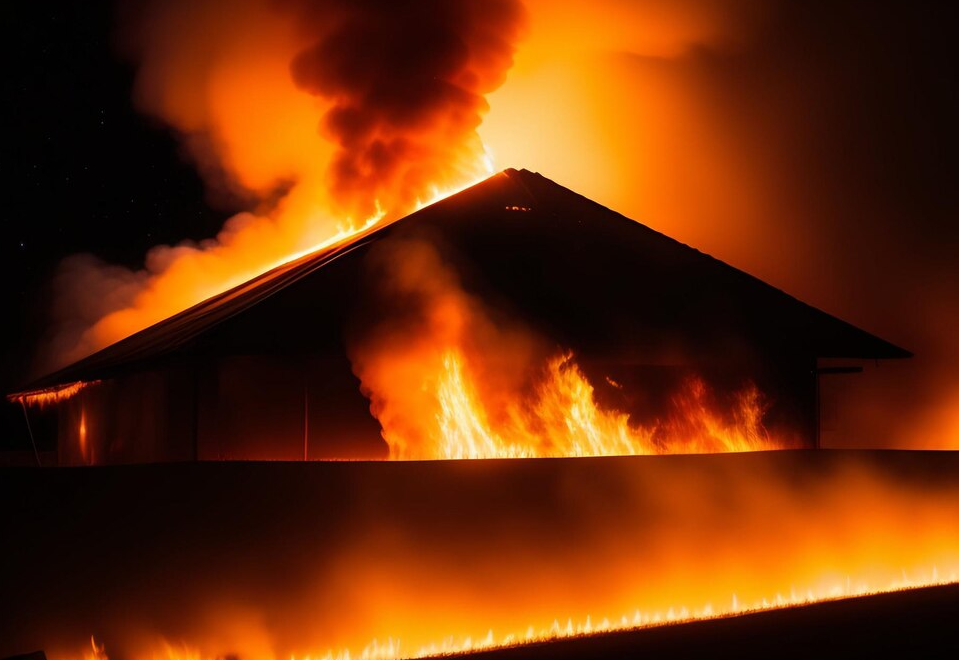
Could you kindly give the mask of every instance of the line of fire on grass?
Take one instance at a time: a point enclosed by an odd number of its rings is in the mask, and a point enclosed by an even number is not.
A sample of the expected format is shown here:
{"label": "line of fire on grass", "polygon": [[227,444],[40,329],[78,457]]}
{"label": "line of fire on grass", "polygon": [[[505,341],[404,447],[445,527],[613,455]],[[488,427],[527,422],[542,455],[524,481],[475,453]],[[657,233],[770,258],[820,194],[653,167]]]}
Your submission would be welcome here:
{"label": "line of fire on grass", "polygon": [[[612,620],[605,618],[594,624],[588,615],[584,621],[574,623],[570,617],[564,625],[556,618],[548,628],[537,629],[530,625],[524,634],[509,634],[497,637],[491,628],[484,637],[464,637],[459,639],[449,636],[438,642],[419,647],[416,651],[406,653],[399,638],[388,637],[385,641],[373,640],[357,654],[348,649],[329,651],[322,655],[291,655],[289,660],[399,660],[459,656],[481,651],[490,651],[576,638],[628,632],[698,621],[722,619],[774,610],[918,589],[959,584],[959,573],[952,571],[943,579],[935,565],[929,574],[919,578],[909,578],[904,570],[900,579],[890,581],[885,587],[876,588],[863,582],[853,583],[851,578],[827,588],[810,589],[800,592],[793,591],[786,597],[780,593],[745,605],[733,594],[728,605],[716,608],[707,603],[703,608],[671,607],[665,612],[645,613],[638,609],[632,614]],[[158,648],[151,649],[148,656],[154,660],[220,660],[205,656],[199,649],[184,643],[171,643],[164,640]],[[97,643],[94,635],[90,637],[90,647],[82,656],[82,660],[109,660],[105,645]],[[235,657],[252,660],[241,655]]]}

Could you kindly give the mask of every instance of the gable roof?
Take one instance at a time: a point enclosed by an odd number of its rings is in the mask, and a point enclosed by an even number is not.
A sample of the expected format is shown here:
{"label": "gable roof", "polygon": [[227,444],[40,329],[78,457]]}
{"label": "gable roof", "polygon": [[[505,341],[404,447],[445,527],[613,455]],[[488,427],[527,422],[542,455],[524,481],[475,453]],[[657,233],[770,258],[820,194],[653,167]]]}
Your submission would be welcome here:
{"label": "gable roof", "polygon": [[[261,305],[279,295],[294,296],[297,289],[350,261],[358,263],[372,244],[391,236],[429,234],[476,264],[484,282],[516,310],[534,309],[544,328],[556,331],[558,341],[583,345],[622,347],[658,334],[649,327],[660,325],[664,335],[686,327],[697,342],[716,328],[731,329],[757,342],[785,344],[806,355],[857,359],[908,358],[911,353],[806,304],[752,276],[606,208],[533,172],[507,169],[470,188],[387,225],[373,227],[343,243],[291,261],[194,306],[23,387],[22,394],[68,383],[101,379],[152,365],[178,354],[195,350],[225,325],[240,323]],[[330,291],[313,286],[315,295],[335,295]]]}

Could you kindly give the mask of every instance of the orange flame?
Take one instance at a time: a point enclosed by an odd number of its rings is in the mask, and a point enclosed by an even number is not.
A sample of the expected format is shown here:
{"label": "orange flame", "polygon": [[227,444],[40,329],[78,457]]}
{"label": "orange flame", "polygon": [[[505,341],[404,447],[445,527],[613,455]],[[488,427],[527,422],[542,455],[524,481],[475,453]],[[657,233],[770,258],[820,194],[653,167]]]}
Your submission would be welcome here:
{"label": "orange flame", "polygon": [[[152,248],[141,271],[133,272],[81,258],[67,261],[62,268],[58,315],[64,321],[47,349],[48,369],[76,360],[297,257],[346,240],[383,219],[394,219],[478,181],[492,171],[492,162],[476,130],[488,108],[483,96],[503,83],[524,20],[520,2],[398,9],[387,2],[369,12],[350,2],[314,3],[237,0],[226,18],[219,0],[144,3],[132,34],[123,35],[139,65],[135,93],[140,107],[171,125],[181,135],[215,191],[251,201],[250,211],[231,217],[214,239]],[[397,57],[420,58],[402,67]],[[410,34],[413,29],[428,30],[422,39]]]}
{"label": "orange flame", "polygon": [[392,458],[404,460],[431,458],[455,459],[596,456],[747,451],[782,448],[783,444],[770,439],[762,423],[763,409],[761,394],[752,385],[739,393],[733,423],[727,422],[708,405],[708,387],[699,379],[689,380],[682,391],[673,398],[673,414],[664,421],[648,426],[631,426],[627,414],[602,410],[595,401],[593,387],[579,369],[570,352],[549,360],[545,379],[538,387],[534,401],[527,406],[511,405],[503,428],[494,428],[459,353],[449,349],[442,357],[443,371],[437,379],[435,425],[426,432],[429,443],[414,445],[390,428],[384,428],[384,437],[390,445]]}
{"label": "orange flame", "polygon": [[[290,554],[283,578],[269,564],[237,563],[244,579],[225,571],[213,582],[182,585],[158,602],[152,577],[113,595],[115,607],[69,621],[69,630],[91,630],[119,657],[141,660],[190,656],[204,660],[231,655],[262,660],[419,657],[683,621],[959,581],[959,489],[934,457],[818,453],[624,459],[456,462],[443,465],[389,464],[356,466],[371,478],[358,479],[345,465],[329,473],[343,475],[307,502],[330,502],[349,521],[348,532],[317,535],[297,531],[330,514],[307,506],[296,513],[282,538],[250,556],[260,557],[282,545],[302,546],[305,552]],[[51,660],[81,659],[80,641],[63,640]],[[240,580],[228,595],[220,593],[226,578]],[[305,540],[328,537],[320,548]]]}
{"label": "orange flame", "polygon": [[110,660],[105,652],[105,646],[97,644],[95,637],[91,635],[90,640],[90,648],[83,655],[83,660]]}
{"label": "orange flame", "polygon": [[367,336],[356,338],[350,358],[394,460],[595,456],[752,451],[787,448],[793,444],[768,433],[762,421],[768,404],[755,386],[747,383],[728,407],[719,404],[702,378],[688,378],[657,419],[638,420],[623,412],[605,409],[596,399],[594,389],[570,352],[553,354],[546,341],[514,320],[507,320],[461,288],[456,270],[442,259],[435,245],[421,239],[390,239],[377,244],[367,262],[384,291],[373,303],[373,321],[362,325]]}
{"label": "orange flame", "polygon": [[[904,573],[878,585],[849,579],[796,591],[794,587],[788,594],[776,593],[751,602],[743,602],[733,593],[726,603],[716,605],[709,603],[692,608],[687,605],[679,605],[662,610],[646,611],[638,609],[615,618],[587,616],[581,620],[555,618],[549,627],[538,628],[532,625],[499,635],[490,629],[482,636],[449,637],[408,649],[399,638],[374,639],[358,650],[345,649],[331,650],[318,654],[291,655],[289,660],[393,660],[427,658],[506,648],[605,633],[638,630],[672,624],[722,618],[783,608],[933,586],[940,586],[959,582],[959,573],[953,572],[942,578],[934,565],[929,571],[910,577]],[[198,648],[185,643],[172,644],[164,639],[135,660],[219,660],[219,654],[205,654]],[[110,660],[103,648],[91,637],[92,651],[83,653],[83,660]],[[274,655],[265,660],[278,660]]]}
{"label": "orange flame", "polygon": [[42,408],[49,405],[62,402],[74,396],[84,389],[92,385],[99,383],[99,381],[78,381],[36,391],[10,395],[7,397],[10,402],[23,404]]}

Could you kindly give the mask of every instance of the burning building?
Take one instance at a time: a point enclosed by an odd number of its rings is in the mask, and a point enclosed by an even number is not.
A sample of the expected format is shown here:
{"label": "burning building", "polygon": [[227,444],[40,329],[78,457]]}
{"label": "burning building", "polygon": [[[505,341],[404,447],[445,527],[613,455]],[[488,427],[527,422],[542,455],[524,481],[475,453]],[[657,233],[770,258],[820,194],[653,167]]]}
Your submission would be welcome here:
{"label": "burning building", "polygon": [[[720,97],[695,94],[694,105],[720,118],[721,134],[697,126],[686,140],[673,75],[711,62],[714,30],[654,27],[655,8],[638,6],[635,23],[611,5],[586,12],[519,0],[403,3],[286,0],[142,2],[119,18],[136,105],[180,139],[223,211],[239,211],[219,231],[180,217],[161,236],[205,238],[152,247],[134,271],[84,254],[64,260],[56,277],[52,328],[40,342],[44,376],[8,396],[27,416],[39,463],[98,467],[42,470],[0,465],[0,525],[8,537],[0,574],[10,612],[0,618],[0,657],[43,649],[51,660],[386,660],[496,650],[595,657],[597,648],[665,624],[697,621],[746,631],[744,648],[690,626],[678,634],[721,655],[846,657],[871,648],[927,654],[950,635],[959,578],[959,456],[909,452],[759,451],[820,445],[820,375],[855,372],[858,361],[908,357],[909,353],[529,171],[494,172],[493,157],[517,162],[551,153],[549,168],[577,163],[571,178],[598,191],[643,180],[648,190],[693,191],[691,198],[741,217],[740,199],[768,198],[772,212],[810,217],[772,177],[750,183],[724,146],[744,144]],[[660,149],[717,174],[691,184],[672,169],[608,157],[604,142],[614,140],[641,154]],[[104,185],[177,197],[161,175],[117,180],[91,167],[89,198],[100,201]],[[627,65],[612,49],[653,67],[656,84],[640,90],[595,72]],[[907,615],[874,619],[867,603],[820,603],[915,587],[934,587],[925,594],[886,594]],[[797,116],[792,109],[748,139],[798,161],[806,153],[774,132]],[[654,52],[608,43],[614,23],[631,39],[640,25],[676,44]],[[629,120],[607,123],[609,113],[583,113],[572,128],[542,118],[544,102],[560,116],[572,97]],[[578,73],[580,56],[552,58],[561,45],[602,34],[601,57]],[[53,103],[92,95],[63,43],[23,51],[62,51],[81,86],[51,85]],[[103,148],[104,161],[153,165],[157,157],[134,143],[127,159]],[[478,129],[494,106],[512,117],[507,128]],[[648,214],[678,229],[701,212],[660,213]],[[670,137],[663,142],[629,139],[624,123]],[[756,612],[789,608],[797,632]],[[526,116],[541,126],[555,152],[533,141]],[[34,216],[84,218],[82,207],[53,214],[28,206]],[[761,75],[761,107],[773,110],[768,79]],[[122,203],[139,234],[149,219]],[[607,16],[597,29],[582,29],[587,13]],[[518,44],[538,30],[543,37],[522,53]],[[728,83],[743,76],[743,62],[737,54]],[[513,88],[493,96],[514,68]],[[529,72],[542,53],[553,63]],[[723,97],[744,88],[722,83]]]}
{"label": "burning building", "polygon": [[906,351],[805,304],[747,274],[635,222],[529,171],[512,169],[390,224],[371,228],[345,242],[281,266],[36,381],[14,395],[30,416],[54,417],[60,465],[202,460],[416,458],[578,455],[719,451],[817,446],[819,358],[880,359],[909,357]]}

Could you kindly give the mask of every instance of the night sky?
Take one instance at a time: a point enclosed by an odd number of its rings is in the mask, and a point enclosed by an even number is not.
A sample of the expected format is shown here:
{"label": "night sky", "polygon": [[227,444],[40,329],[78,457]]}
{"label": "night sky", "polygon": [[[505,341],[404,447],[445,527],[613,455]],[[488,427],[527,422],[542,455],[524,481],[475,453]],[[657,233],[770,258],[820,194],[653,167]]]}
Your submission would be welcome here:
{"label": "night sky", "polygon": [[[921,354],[924,328],[936,320],[902,303],[935,293],[938,299],[959,298],[959,174],[957,120],[959,116],[959,22],[938,3],[899,2],[897,7],[876,8],[869,2],[803,3],[786,3],[765,42],[739,55],[747,82],[771,75],[764,58],[786,47],[795,66],[782,70],[802,84],[821,85],[823,102],[816,118],[818,143],[802,145],[805,171],[819,173],[822,219],[811,218],[808,229],[826,241],[828,260],[871,265],[858,283],[847,284],[835,298],[819,296],[828,310]],[[28,378],[38,341],[47,332],[51,279],[61,258],[88,251],[107,261],[137,268],[150,246],[214,236],[227,217],[242,209],[242,201],[209,192],[171,129],[135,110],[130,97],[135,66],[119,55],[115,35],[116,9],[112,2],[35,2],[4,5],[10,55],[5,60],[6,105],[2,247],[8,285],[4,288],[6,337],[0,365],[0,385],[7,392]],[[1,447],[30,447],[18,411],[6,405]],[[890,309],[883,309],[884,292],[875,288],[890,281],[888,268],[903,269],[903,289],[890,293]],[[719,252],[715,255],[749,271],[758,270]],[[826,263],[827,272],[849,274],[849,270]],[[885,254],[908,255],[884,265]],[[525,167],[525,163],[497,162],[497,167]],[[885,248],[872,255],[861,252],[881,243]],[[959,329],[959,321],[949,318],[942,324]],[[910,277],[913,268],[923,271],[923,278]],[[680,237],[694,243],[695,230]],[[875,232],[890,238],[871,241]],[[789,285],[791,276],[772,283]],[[862,212],[847,207],[850,198]],[[557,180],[575,188],[576,181]]]}
{"label": "night sky", "polygon": [[[118,55],[114,30],[116,10],[112,2],[28,2],[4,9],[10,30],[14,54],[6,63],[9,138],[4,157],[3,261],[8,271],[9,286],[4,291],[8,338],[2,353],[2,389],[7,392],[29,377],[38,339],[47,330],[52,278],[60,259],[79,252],[91,252],[106,260],[133,268],[142,265],[143,255],[153,245],[212,236],[235,210],[218,198],[214,209],[194,166],[184,157],[176,138],[162,124],[136,111],[130,101],[134,67]],[[5,405],[4,446],[29,447],[20,412]]]}
{"label": "night sky", "polygon": [[210,208],[195,168],[183,158],[175,137],[156,121],[135,111],[130,101],[133,67],[118,56],[113,35],[114,11],[112,3],[31,3],[13,10],[15,55],[5,77],[13,104],[9,127],[11,139],[6,150],[7,180],[3,246],[5,262],[17,276],[12,297],[13,319],[29,318],[18,329],[17,350],[4,352],[4,385],[23,375],[25,352],[29,354],[37,333],[43,331],[43,291],[57,263],[67,255],[88,250],[107,260],[135,267],[142,263],[143,253],[154,244],[213,235],[232,210]]}

